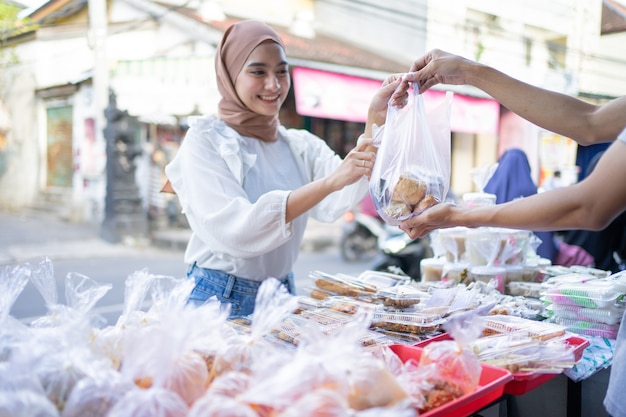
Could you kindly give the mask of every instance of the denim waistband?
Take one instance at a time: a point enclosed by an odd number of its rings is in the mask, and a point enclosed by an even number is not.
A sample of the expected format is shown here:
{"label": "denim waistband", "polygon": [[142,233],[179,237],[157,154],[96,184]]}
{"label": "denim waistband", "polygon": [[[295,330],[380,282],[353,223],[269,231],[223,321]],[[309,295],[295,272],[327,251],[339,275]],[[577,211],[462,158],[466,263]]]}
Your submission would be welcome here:
{"label": "denim waistband", "polygon": [[[238,291],[256,293],[263,282],[264,281],[257,281],[239,277],[222,271],[204,268],[198,266],[195,263],[188,268],[187,276],[195,278],[201,276],[203,280],[208,281],[217,286],[223,289],[222,296],[225,298],[230,298],[233,289],[237,288]],[[288,274],[288,275],[278,280],[283,284],[290,290],[291,290],[290,276],[293,274]],[[194,269],[196,272],[194,275]]]}

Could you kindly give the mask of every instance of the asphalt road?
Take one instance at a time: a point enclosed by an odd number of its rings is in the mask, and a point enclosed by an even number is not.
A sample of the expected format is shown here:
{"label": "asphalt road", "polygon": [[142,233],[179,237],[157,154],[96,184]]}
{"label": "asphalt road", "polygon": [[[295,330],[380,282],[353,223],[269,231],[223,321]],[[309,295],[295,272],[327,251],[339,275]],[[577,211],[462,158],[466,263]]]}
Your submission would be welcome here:
{"label": "asphalt road", "polygon": [[[50,213],[33,211],[14,213],[0,212],[0,273],[7,273],[16,265],[30,264],[34,268],[45,259],[49,259],[53,267],[54,288],[48,288],[45,295],[30,281],[20,294],[10,310],[10,315],[27,323],[48,313],[48,300],[56,300],[60,304],[65,304],[65,281],[69,274],[84,275],[99,284],[110,284],[111,288],[97,303],[93,310],[104,318],[108,324],[114,324],[124,307],[125,293],[125,282],[130,275],[144,270],[151,274],[181,278],[185,276],[186,266],[183,261],[183,250],[157,248],[144,241],[128,242],[113,244],[100,238],[98,226],[67,223]],[[303,294],[311,284],[309,272],[316,270],[334,274],[341,273],[357,275],[369,268],[368,262],[347,263],[342,260],[337,247],[332,245],[313,251],[303,251],[294,267],[298,292]]]}

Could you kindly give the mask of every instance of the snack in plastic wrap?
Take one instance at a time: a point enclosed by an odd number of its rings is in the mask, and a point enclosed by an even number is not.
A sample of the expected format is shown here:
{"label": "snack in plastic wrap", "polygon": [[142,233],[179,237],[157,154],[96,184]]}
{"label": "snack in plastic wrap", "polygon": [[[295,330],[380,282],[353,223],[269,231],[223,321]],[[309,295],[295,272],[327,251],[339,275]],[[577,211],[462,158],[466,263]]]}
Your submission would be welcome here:
{"label": "snack in plastic wrap", "polygon": [[401,386],[384,362],[372,358],[372,359],[360,361],[358,364],[348,376],[350,390],[348,396],[348,402],[351,408],[357,410],[363,410],[376,407],[386,407],[391,406],[409,397],[406,392]]}
{"label": "snack in plastic wrap", "polygon": [[385,289],[379,290],[377,294],[378,298],[381,299],[384,306],[397,309],[402,309],[414,306],[430,298],[429,294],[410,285],[401,285]]}
{"label": "snack in plastic wrap", "polygon": [[0,393],[0,415],[5,416],[22,416],[53,417],[59,417],[58,412],[54,405],[42,394],[27,390],[19,390],[9,393]]}
{"label": "snack in plastic wrap", "polygon": [[483,327],[483,336],[503,333],[524,332],[533,339],[540,340],[547,340],[565,335],[565,327],[553,323],[543,322],[507,315],[491,315],[484,317],[480,317]]}
{"label": "snack in plastic wrap", "polygon": [[420,358],[420,366],[434,364],[443,381],[447,383],[447,388],[453,387],[452,393],[459,391],[463,394],[473,392],[477,387],[482,369],[480,363],[472,350],[461,346],[454,340],[429,343],[424,349]]}
{"label": "snack in plastic wrap", "polygon": [[171,391],[157,387],[146,389],[137,388],[128,392],[125,396],[116,403],[109,412],[108,417],[187,417],[189,411],[189,407],[179,395]]}
{"label": "snack in plastic wrap", "polygon": [[107,417],[112,407],[128,392],[134,388],[129,381],[124,381],[117,372],[99,374],[95,377],[87,377],[78,382],[72,391],[64,408],[61,414],[62,417]]}
{"label": "snack in plastic wrap", "polygon": [[373,329],[413,334],[414,335],[427,335],[439,331],[444,321],[439,315],[421,313],[397,312],[375,312],[372,321],[371,326]]}
{"label": "snack in plastic wrap", "polygon": [[423,96],[418,93],[418,85],[411,82],[407,104],[402,107],[388,106],[386,124],[374,132],[374,142],[379,148],[370,180],[370,194],[378,213],[385,222],[391,225],[399,225],[401,221],[415,215],[445,200],[449,186],[450,168],[450,113],[452,93],[446,95],[446,99],[430,106],[425,101]]}

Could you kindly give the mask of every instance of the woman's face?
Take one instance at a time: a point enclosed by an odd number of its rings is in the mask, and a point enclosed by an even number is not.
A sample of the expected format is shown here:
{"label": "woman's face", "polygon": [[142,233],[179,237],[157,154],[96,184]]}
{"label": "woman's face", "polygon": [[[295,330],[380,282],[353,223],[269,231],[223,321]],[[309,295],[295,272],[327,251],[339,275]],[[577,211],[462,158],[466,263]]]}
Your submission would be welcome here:
{"label": "woman's face", "polygon": [[235,81],[235,89],[240,99],[248,109],[260,115],[271,116],[278,114],[290,88],[290,78],[286,59],[283,48],[273,41],[265,41],[253,50]]}

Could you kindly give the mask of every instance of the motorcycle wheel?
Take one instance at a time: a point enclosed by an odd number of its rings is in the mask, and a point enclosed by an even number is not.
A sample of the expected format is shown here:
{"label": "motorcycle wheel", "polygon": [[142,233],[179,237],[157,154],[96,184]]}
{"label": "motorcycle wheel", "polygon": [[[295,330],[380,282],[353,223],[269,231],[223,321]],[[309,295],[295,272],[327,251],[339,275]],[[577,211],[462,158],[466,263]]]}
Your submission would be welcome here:
{"label": "motorcycle wheel", "polygon": [[377,254],[377,237],[364,227],[357,227],[355,230],[342,236],[340,243],[340,252],[343,259],[348,262],[356,262],[356,261],[372,259]]}

